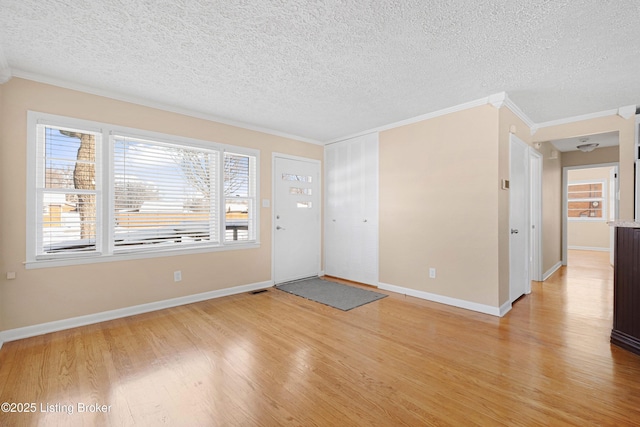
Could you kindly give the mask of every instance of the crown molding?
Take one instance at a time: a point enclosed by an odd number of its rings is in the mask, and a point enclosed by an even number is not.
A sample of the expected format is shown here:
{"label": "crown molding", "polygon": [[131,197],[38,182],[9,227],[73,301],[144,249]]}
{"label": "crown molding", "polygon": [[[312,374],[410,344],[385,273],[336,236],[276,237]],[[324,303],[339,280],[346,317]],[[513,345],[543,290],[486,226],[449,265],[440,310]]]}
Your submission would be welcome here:
{"label": "crown molding", "polygon": [[487,98],[487,102],[496,108],[499,109],[504,105],[507,99],[507,95],[506,92],[502,92],[491,95]]}
{"label": "crown molding", "polygon": [[316,140],[275,130],[225,118],[192,110],[179,108],[161,103],[142,98],[134,97],[111,91],[99,89],[59,79],[52,78],[41,75],[20,70],[13,70],[13,76],[27,80],[33,81],[104,97],[143,106],[209,121],[276,136],[317,145],[323,145],[323,142]]}
{"label": "crown molding", "polygon": [[593,119],[611,116],[614,116],[618,114],[619,109],[608,110],[599,112],[576,116],[550,121],[544,122],[537,124],[538,129],[555,126]]}
{"label": "crown molding", "polygon": [[617,115],[621,117],[626,120],[636,115],[636,105],[628,105],[630,106],[620,107],[618,110]]}
{"label": "crown molding", "polygon": [[532,136],[537,130],[537,126],[533,120],[528,117],[506,94],[505,98],[504,105],[510,110],[519,118],[524,122],[526,126],[530,128]]}
{"label": "crown molding", "polygon": [[485,97],[476,100],[428,113],[400,121],[392,123],[353,134],[325,142],[325,145],[336,143],[372,133],[384,131],[434,118],[480,106],[485,105],[489,103],[489,97]]}
{"label": "crown molding", "polygon": [[12,75],[12,73],[5,55],[1,45],[0,46],[0,84],[1,84],[5,83],[11,79]]}

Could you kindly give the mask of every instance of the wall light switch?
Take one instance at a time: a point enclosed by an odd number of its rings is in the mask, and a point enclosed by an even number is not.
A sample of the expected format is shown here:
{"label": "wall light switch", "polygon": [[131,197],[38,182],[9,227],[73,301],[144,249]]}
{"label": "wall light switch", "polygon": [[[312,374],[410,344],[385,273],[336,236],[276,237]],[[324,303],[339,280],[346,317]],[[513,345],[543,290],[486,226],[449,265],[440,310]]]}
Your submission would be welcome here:
{"label": "wall light switch", "polygon": [[265,208],[269,208],[270,206],[270,200],[268,199],[263,199],[262,202],[262,207]]}

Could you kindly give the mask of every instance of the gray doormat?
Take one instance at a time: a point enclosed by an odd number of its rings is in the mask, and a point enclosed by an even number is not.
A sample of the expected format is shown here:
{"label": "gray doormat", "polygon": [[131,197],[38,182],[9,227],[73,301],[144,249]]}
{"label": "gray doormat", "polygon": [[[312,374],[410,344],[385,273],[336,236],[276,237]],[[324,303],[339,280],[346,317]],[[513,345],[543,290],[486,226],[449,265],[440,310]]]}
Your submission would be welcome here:
{"label": "gray doormat", "polygon": [[312,278],[283,284],[276,286],[277,289],[320,303],[345,311],[347,311],[357,307],[386,297],[387,295],[351,286],[344,285],[337,283],[317,278]]}

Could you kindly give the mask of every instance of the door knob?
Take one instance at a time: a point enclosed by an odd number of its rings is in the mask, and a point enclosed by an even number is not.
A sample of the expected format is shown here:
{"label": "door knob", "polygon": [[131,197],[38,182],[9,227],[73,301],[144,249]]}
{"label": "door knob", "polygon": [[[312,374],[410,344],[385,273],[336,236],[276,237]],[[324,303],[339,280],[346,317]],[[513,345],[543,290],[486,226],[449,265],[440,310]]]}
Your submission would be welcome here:
{"label": "door knob", "polygon": [[513,227],[511,230],[511,234],[518,234],[519,230],[517,229],[513,229]]}

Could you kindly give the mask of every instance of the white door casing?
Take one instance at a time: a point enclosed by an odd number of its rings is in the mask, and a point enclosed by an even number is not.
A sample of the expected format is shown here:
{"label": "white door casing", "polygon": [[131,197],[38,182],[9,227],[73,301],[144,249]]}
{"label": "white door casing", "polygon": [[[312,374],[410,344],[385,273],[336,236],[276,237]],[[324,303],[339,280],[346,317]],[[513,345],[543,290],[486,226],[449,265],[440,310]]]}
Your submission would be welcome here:
{"label": "white door casing", "polygon": [[529,273],[530,257],[530,246],[529,242],[530,232],[530,212],[529,159],[529,149],[528,145],[511,133],[510,138],[510,187],[509,191],[510,209],[509,217],[510,233],[509,245],[510,263],[510,302],[512,303],[522,295],[530,293],[530,277]]}
{"label": "white door casing", "polygon": [[[615,166],[610,169],[609,186],[609,220],[612,221],[618,219],[619,200],[619,193],[618,166]],[[615,227],[610,227],[610,243],[609,247],[610,259],[610,264],[614,266],[615,242]]]}
{"label": "white door casing", "polygon": [[276,284],[318,275],[320,271],[321,236],[320,181],[320,162],[316,160],[273,154],[273,192],[274,196],[273,217],[273,279]]}
{"label": "white door casing", "polygon": [[542,164],[543,162],[541,154],[533,148],[529,146],[528,150],[529,154],[530,178],[530,228],[531,232],[530,237],[530,280],[543,281],[542,262]]}

